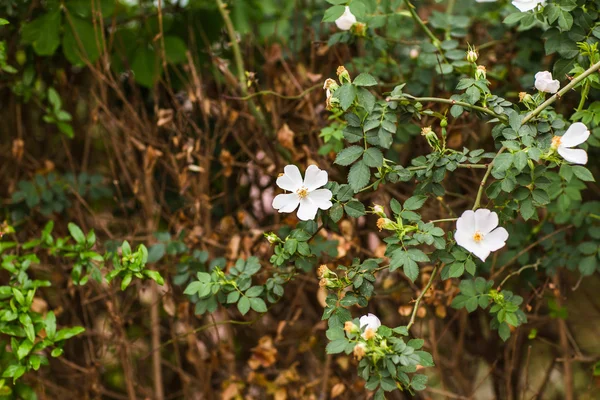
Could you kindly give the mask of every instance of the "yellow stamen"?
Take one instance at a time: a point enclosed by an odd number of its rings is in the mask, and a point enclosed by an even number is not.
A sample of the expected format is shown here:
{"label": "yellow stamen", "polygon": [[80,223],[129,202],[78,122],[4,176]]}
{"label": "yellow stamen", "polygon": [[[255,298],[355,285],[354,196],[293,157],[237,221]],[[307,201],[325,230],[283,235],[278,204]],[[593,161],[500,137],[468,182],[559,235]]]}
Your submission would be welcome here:
{"label": "yellow stamen", "polygon": [[301,199],[307,197],[308,193],[308,192],[307,188],[303,187],[302,187],[296,191],[296,192]]}
{"label": "yellow stamen", "polygon": [[484,236],[480,231],[476,231],[474,235],[473,236],[474,241],[477,242],[477,243],[482,241],[484,237]]}
{"label": "yellow stamen", "polygon": [[559,136],[554,136],[552,139],[551,148],[555,150],[559,147],[562,141],[562,138]]}

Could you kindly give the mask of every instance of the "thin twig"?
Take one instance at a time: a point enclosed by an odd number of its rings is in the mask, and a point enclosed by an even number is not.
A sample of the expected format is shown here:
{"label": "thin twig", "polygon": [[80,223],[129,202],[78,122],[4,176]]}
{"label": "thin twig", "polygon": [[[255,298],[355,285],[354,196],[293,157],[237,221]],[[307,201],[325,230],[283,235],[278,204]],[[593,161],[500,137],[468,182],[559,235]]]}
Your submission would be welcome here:
{"label": "thin twig", "polygon": [[407,326],[407,331],[411,328],[415,321],[415,319],[419,305],[426,292],[429,290],[437,273],[439,265],[436,265],[433,270],[430,277],[428,282],[416,300],[413,309],[410,320]]}

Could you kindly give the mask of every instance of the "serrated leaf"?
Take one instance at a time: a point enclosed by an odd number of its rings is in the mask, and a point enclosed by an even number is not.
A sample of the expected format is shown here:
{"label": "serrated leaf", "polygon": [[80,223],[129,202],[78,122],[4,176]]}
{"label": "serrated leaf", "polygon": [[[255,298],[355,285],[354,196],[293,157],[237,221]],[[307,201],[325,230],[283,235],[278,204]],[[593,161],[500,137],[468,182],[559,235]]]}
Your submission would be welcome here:
{"label": "serrated leaf", "polygon": [[368,185],[371,175],[369,167],[361,160],[353,165],[350,170],[348,177],[348,182],[353,190],[356,192]]}
{"label": "serrated leaf", "polygon": [[367,73],[361,73],[354,79],[353,84],[357,86],[373,86],[377,85],[377,81],[374,77]]}
{"label": "serrated leaf", "polygon": [[348,147],[339,152],[336,158],[335,163],[343,166],[347,166],[353,163],[364,153],[364,149],[359,146],[354,145],[349,147]]}
{"label": "serrated leaf", "polygon": [[383,164],[383,155],[381,151],[375,147],[371,147],[365,151],[363,156],[363,160],[367,166],[377,168],[381,168]]}

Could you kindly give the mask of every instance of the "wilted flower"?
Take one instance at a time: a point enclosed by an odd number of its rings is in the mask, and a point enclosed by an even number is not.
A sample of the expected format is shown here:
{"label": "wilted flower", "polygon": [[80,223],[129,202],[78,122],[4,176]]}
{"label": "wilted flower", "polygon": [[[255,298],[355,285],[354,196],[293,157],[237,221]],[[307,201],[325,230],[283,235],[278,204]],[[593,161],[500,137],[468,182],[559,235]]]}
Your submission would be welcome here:
{"label": "wilted flower", "polygon": [[351,29],[352,27],[357,21],[356,17],[354,16],[350,10],[349,6],[346,6],[345,9],[344,13],[337,19],[335,21],[336,26],[341,30],[347,31]]}
{"label": "wilted flower", "polygon": [[325,80],[323,87],[324,90],[326,90],[326,96],[329,98],[331,96],[332,92],[336,90],[339,86],[336,81],[330,78],[329,78]]}
{"label": "wilted flower", "polygon": [[351,78],[348,71],[347,70],[344,66],[339,66],[336,72],[340,82],[343,84],[344,83],[351,83]]}
{"label": "wilted flower", "polygon": [[365,328],[365,332],[363,332],[362,337],[368,340],[374,336],[377,330],[381,325],[381,323],[378,317],[371,313],[367,314],[359,319],[360,329]]}
{"label": "wilted flower", "polygon": [[586,126],[580,122],[572,124],[563,136],[553,136],[551,148],[559,153],[566,161],[577,164],[587,164],[588,158],[586,151],[582,149],[573,149],[573,147],[583,143],[589,138],[590,133]]}
{"label": "wilted flower", "polygon": [[363,343],[357,343],[354,348],[353,350],[353,354],[356,359],[360,361],[366,354],[366,345]]}
{"label": "wilted flower", "polygon": [[476,211],[466,210],[457,221],[457,228],[455,234],[455,239],[457,244],[472,253],[483,261],[488,257],[490,253],[503,247],[509,235],[505,228],[498,226],[498,216],[496,213],[486,209],[479,209]]}
{"label": "wilted flower", "polygon": [[554,94],[558,91],[560,87],[560,83],[558,80],[554,80],[551,73],[548,71],[542,71],[535,74],[535,87],[540,91]]}
{"label": "wilted flower", "polygon": [[327,172],[320,169],[315,165],[311,165],[306,169],[304,181],[299,170],[295,165],[287,165],[284,169],[284,174],[278,178],[276,182],[279,187],[292,193],[278,195],[273,199],[272,207],[282,213],[291,213],[299,207],[297,215],[299,219],[306,221],[314,219],[317,213],[318,209],[327,210],[332,206],[331,200],[332,196],[332,192],[328,189],[318,189],[326,184],[328,180],[328,176]]}
{"label": "wilted flower", "polygon": [[360,329],[351,321],[346,321],[344,325],[344,331],[348,332],[349,333],[356,332]]}
{"label": "wilted flower", "polygon": [[327,278],[331,276],[332,274],[331,270],[324,264],[321,264],[317,271],[318,278]]}
{"label": "wilted flower", "polygon": [[522,12],[533,10],[538,4],[545,5],[545,0],[512,0],[512,4]]}
{"label": "wilted flower", "polygon": [[394,230],[396,229],[396,225],[393,221],[388,218],[382,217],[377,220],[377,227],[381,232],[383,229],[388,230]]}
{"label": "wilted flower", "polygon": [[482,80],[486,79],[487,76],[486,71],[486,67],[482,65],[478,65],[476,70],[475,73],[475,78],[478,80]]}
{"label": "wilted flower", "polygon": [[353,24],[351,28],[351,31],[355,36],[364,37],[366,36],[367,26],[365,23],[358,22],[354,24]]}

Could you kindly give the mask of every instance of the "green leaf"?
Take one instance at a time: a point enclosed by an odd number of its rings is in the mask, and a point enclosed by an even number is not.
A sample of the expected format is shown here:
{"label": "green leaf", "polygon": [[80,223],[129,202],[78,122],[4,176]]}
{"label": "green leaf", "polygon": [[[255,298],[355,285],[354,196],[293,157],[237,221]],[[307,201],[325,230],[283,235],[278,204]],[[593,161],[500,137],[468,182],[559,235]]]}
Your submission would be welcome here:
{"label": "green leaf", "polygon": [[367,73],[361,73],[354,79],[353,84],[357,86],[373,86],[377,85],[377,81],[374,77]]}
{"label": "green leaf", "polygon": [[158,79],[162,72],[162,65],[154,49],[144,45],[142,45],[135,50],[131,67],[136,81],[143,86],[150,88],[154,86],[154,84]]}
{"label": "green leaf", "polygon": [[353,163],[363,154],[364,150],[361,146],[354,145],[341,150],[338,154],[335,161],[336,164],[344,166],[347,166]]}
{"label": "green leaf", "polygon": [[369,168],[363,161],[359,161],[352,166],[349,173],[348,178],[348,182],[354,191],[357,192],[361,189],[368,185],[371,176]]}
{"label": "green leaf", "polygon": [[367,166],[377,168],[381,168],[383,165],[383,154],[377,147],[371,147],[365,151],[363,156],[363,160]]}
{"label": "green leaf", "polygon": [[357,92],[355,86],[346,82],[344,85],[343,85],[335,91],[334,96],[339,99],[342,110],[346,111],[353,103],[356,97]]}
{"label": "green leaf", "polygon": [[494,162],[493,167],[495,171],[501,172],[505,171],[509,169],[513,162],[513,154],[509,153],[502,153],[497,156],[494,160]]}
{"label": "green leaf", "polygon": [[168,62],[174,64],[178,64],[186,61],[187,57],[186,55],[187,49],[185,42],[180,38],[176,36],[169,35],[164,37],[165,54]]}
{"label": "green leaf", "polygon": [[580,180],[585,181],[589,181],[594,182],[595,180],[591,172],[586,168],[582,166],[573,166],[572,168],[574,173]]}
{"label": "green leaf", "polygon": [[456,263],[452,263],[449,267],[449,278],[456,278],[460,277],[464,274],[465,266],[464,264],[459,262],[454,262]]}
{"label": "green leaf", "polygon": [[405,210],[416,210],[421,208],[426,200],[427,200],[427,196],[419,195],[411,197],[405,201],[403,206]]}
{"label": "green leaf", "polygon": [[60,341],[69,339],[82,333],[85,332],[85,328],[80,326],[76,326],[74,327],[62,329],[58,331],[55,337],[55,342],[59,342]]}
{"label": "green leaf", "polygon": [[32,44],[37,55],[44,56],[49,56],[53,54],[60,44],[60,31],[62,19],[60,8],[56,9],[36,19],[29,23],[23,25],[21,32],[22,42]]}
{"label": "green leaf", "polygon": [[264,313],[267,312],[267,307],[263,299],[261,298],[255,297],[249,299],[251,308],[255,311],[260,313]]}
{"label": "green leaf", "polygon": [[596,271],[597,267],[597,259],[595,255],[590,255],[592,256],[585,257],[580,261],[579,266],[579,270],[583,276],[588,276],[592,274]]}
{"label": "green leaf", "polygon": [[406,276],[413,282],[417,279],[419,271],[418,264],[412,260],[410,260],[410,259],[406,261],[404,265],[403,270]]}
{"label": "green leaf", "polygon": [[242,315],[246,315],[250,308],[250,299],[244,296],[238,301],[237,306],[237,307],[239,311]]}
{"label": "green leaf", "polygon": [[55,337],[56,331],[56,319],[55,315],[53,311],[51,311],[47,313],[45,320],[45,327],[46,335],[51,341]]}
{"label": "green leaf", "polygon": [[69,19],[69,24],[66,24],[62,43],[63,52],[68,61],[73,65],[82,66],[86,65],[86,61],[93,64],[100,56],[100,50],[97,46],[103,41],[96,38],[96,32],[94,27],[91,22],[77,17],[73,17]]}
{"label": "green leaf", "polygon": [[250,298],[259,296],[264,291],[264,287],[262,286],[253,286],[245,292],[245,295]]}
{"label": "green leaf", "polygon": [[326,10],[323,17],[322,22],[333,22],[337,19],[344,13],[345,9],[346,8],[342,5],[338,5],[331,7]]}
{"label": "green leaf", "polygon": [[339,203],[335,203],[329,210],[329,216],[332,220],[332,221],[336,223],[342,219],[343,215],[343,206]]}
{"label": "green leaf", "polygon": [[336,354],[340,353],[344,351],[348,342],[346,339],[339,339],[332,341],[326,346],[326,350],[327,354]]}
{"label": "green leaf", "polygon": [[350,217],[357,218],[361,216],[365,215],[365,208],[363,203],[357,200],[354,199],[344,205],[344,209],[345,211]]}
{"label": "green leaf", "polygon": [[73,223],[68,223],[68,229],[72,237],[74,238],[77,243],[81,244],[85,243],[85,236],[81,229],[75,224]]}

